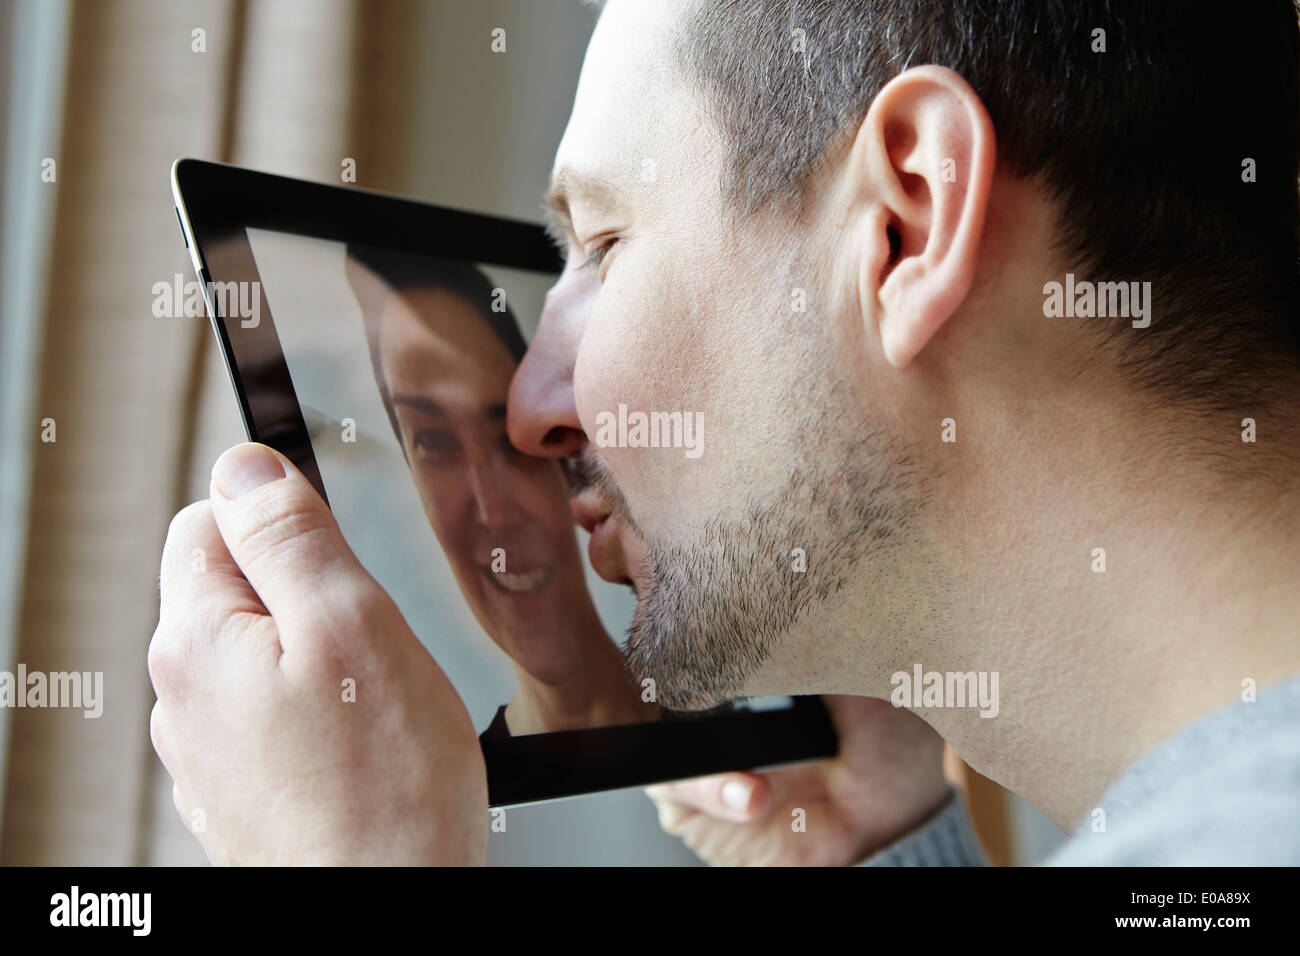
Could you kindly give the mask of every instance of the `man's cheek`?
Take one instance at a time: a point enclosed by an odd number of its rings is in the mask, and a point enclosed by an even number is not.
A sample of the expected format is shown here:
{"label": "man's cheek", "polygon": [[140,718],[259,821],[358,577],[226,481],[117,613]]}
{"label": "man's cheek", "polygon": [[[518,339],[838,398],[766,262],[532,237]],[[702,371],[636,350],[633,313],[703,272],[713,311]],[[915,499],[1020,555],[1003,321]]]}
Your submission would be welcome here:
{"label": "man's cheek", "polygon": [[647,503],[656,500],[663,481],[655,456],[664,449],[639,447],[638,440],[641,436],[630,431],[629,425],[634,413],[648,413],[659,408],[655,403],[659,400],[653,374],[628,348],[586,349],[592,343],[589,336],[575,366],[574,379],[575,403],[579,418],[588,439],[608,466],[633,510],[634,517],[641,521]]}
{"label": "man's cheek", "polygon": [[684,317],[677,305],[681,300],[671,283],[666,286],[646,267],[657,265],[647,250],[625,253],[611,270],[611,274],[589,316],[575,362],[573,379],[578,416],[594,441],[595,416],[602,412],[617,412],[620,403],[636,409],[658,408],[659,394],[679,392],[683,386],[681,360]]}
{"label": "man's cheek", "polygon": [[599,436],[609,413],[617,414],[618,405],[639,401],[644,365],[630,336],[623,334],[615,323],[594,323],[588,328],[575,362],[573,379],[575,404],[579,419],[590,441],[599,446],[604,445]]}

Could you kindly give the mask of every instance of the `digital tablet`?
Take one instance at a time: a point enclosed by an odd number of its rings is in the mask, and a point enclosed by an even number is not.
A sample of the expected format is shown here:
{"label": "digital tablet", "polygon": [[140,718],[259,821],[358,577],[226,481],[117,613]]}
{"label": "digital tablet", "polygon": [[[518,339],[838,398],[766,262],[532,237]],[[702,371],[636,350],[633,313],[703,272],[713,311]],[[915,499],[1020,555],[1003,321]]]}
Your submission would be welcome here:
{"label": "digital tablet", "polygon": [[622,665],[622,647],[636,601],[628,589],[600,580],[588,564],[585,533],[574,524],[562,463],[520,454],[506,436],[505,413],[509,381],[537,324],[545,294],[563,266],[543,227],[342,187],[307,182],[185,158],[171,169],[175,205],[198,280],[174,291],[212,318],[249,439],[271,446],[292,460],[326,500],[360,561],[394,599],[410,626],[450,678],[481,736],[492,806],[513,805],[731,770],[766,768],[835,753],[836,738],[820,698],[754,698],[693,715],[659,707],[653,687],[634,685]]}

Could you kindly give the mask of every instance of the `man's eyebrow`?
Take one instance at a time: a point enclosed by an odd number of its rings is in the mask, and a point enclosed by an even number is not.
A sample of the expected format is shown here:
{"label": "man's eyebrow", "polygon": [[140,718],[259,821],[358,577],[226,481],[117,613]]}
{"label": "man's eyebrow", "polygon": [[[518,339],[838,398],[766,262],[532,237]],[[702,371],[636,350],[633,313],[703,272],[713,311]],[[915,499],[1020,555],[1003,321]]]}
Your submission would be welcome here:
{"label": "man's eyebrow", "polygon": [[570,204],[579,199],[596,204],[611,204],[619,192],[616,183],[606,176],[584,173],[567,166],[561,166],[555,172],[543,198],[545,206],[547,230],[558,244],[564,245],[573,234]]}
{"label": "man's eyebrow", "polygon": [[566,208],[564,212],[550,202],[548,190],[544,212],[544,227],[550,239],[560,253],[564,254],[568,249],[573,231],[571,221]]}

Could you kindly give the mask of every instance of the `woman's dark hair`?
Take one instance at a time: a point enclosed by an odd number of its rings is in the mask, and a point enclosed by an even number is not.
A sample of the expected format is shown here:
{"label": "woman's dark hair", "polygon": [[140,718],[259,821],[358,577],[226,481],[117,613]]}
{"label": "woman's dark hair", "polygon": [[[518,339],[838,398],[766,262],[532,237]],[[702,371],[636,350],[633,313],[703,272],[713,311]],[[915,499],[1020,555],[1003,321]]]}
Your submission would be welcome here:
{"label": "woman's dark hair", "polygon": [[[348,244],[346,257],[377,275],[393,293],[400,295],[409,291],[445,291],[471,304],[504,345],[517,363],[522,360],[527,347],[513,313],[504,301],[504,296],[480,270],[469,263],[420,253],[396,251],[382,247]],[[382,303],[370,301],[353,283],[360,304],[373,374],[394,433],[406,456],[399,423],[383,369],[379,343]],[[498,303],[499,312],[492,307]]]}

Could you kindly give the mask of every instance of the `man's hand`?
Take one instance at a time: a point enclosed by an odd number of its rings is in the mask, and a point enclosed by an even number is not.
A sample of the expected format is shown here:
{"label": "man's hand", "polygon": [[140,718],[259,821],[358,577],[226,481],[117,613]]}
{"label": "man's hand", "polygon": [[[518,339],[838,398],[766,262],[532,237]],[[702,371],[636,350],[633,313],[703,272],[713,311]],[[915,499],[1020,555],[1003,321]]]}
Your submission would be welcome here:
{"label": "man's hand", "polygon": [[[731,773],[646,788],[658,808],[661,827],[679,837],[705,861],[714,865],[853,865],[902,836],[937,810],[948,790],[942,771],[943,741],[927,724],[911,713],[880,699],[828,695],[825,699],[840,738],[840,753],[834,758],[767,774]],[[803,831],[795,826],[802,815]]]}
{"label": "man's hand", "polygon": [[181,511],[172,522],[162,558],[160,621],[149,648],[149,670],[158,698],[150,723],[154,747],[175,782],[175,805],[215,864],[483,863],[487,853],[486,771],[470,718],[449,680],[409,629],[394,603],[359,564],[319,495],[288,461],[262,445],[245,444],[225,452],[215,465],[210,498]]}

